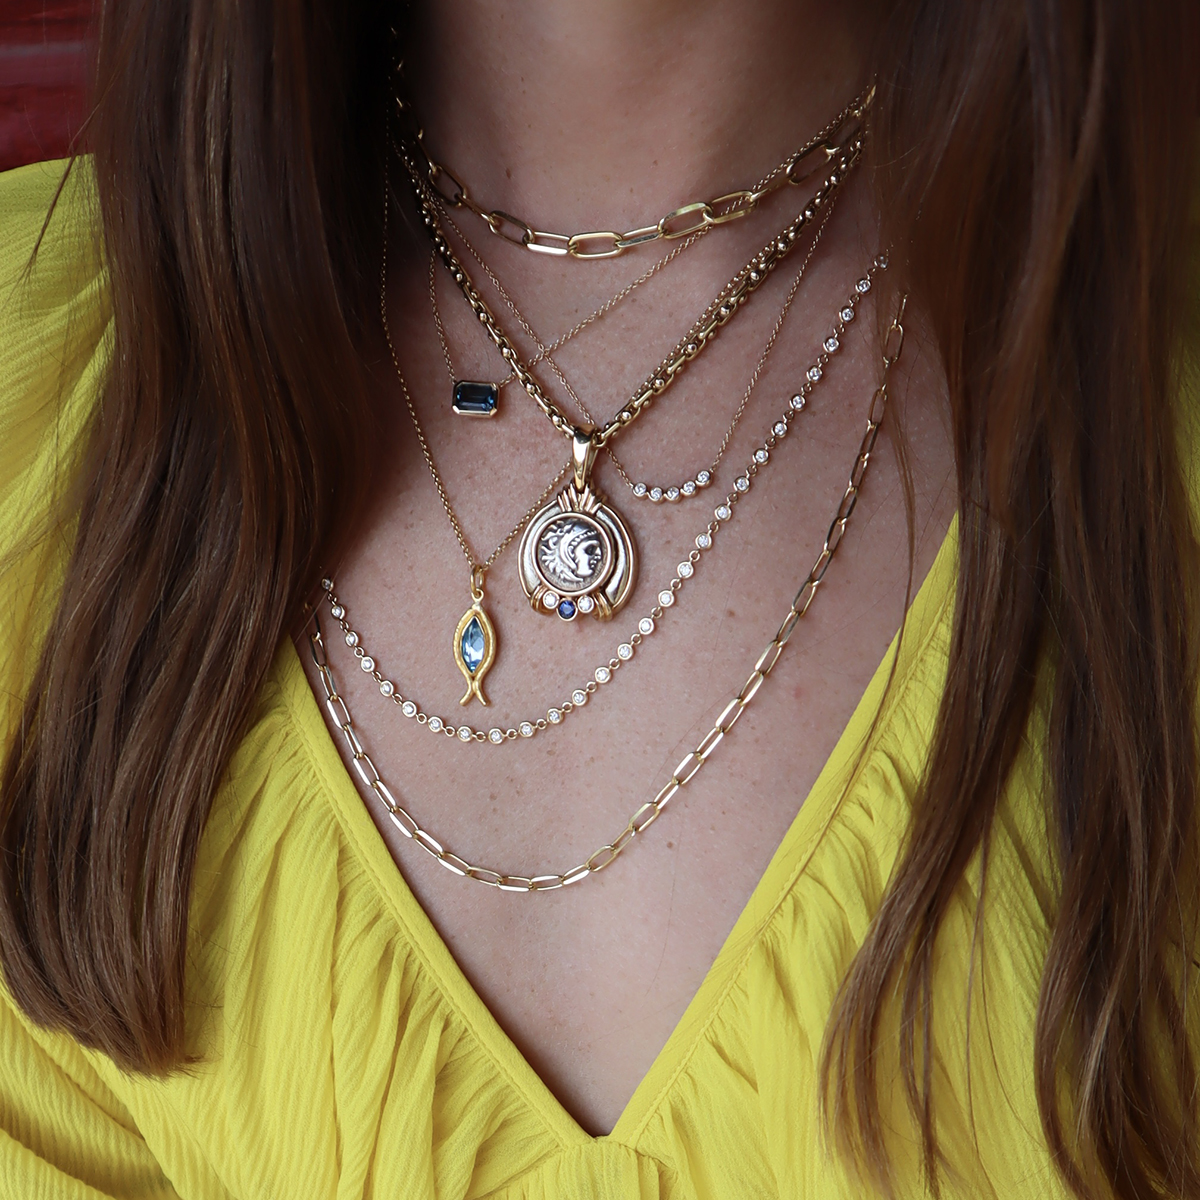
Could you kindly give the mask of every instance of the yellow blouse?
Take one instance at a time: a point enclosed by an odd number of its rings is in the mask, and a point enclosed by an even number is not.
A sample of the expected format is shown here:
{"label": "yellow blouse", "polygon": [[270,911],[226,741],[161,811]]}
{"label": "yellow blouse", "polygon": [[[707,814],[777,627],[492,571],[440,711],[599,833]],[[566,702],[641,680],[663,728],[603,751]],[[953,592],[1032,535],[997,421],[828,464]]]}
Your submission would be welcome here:
{"label": "yellow blouse", "polygon": [[[956,560],[953,528],[913,604],[892,688],[884,693],[893,645],[733,930],[689,1007],[608,1137],[589,1137],[557,1102],[472,989],[392,862],[334,748],[291,643],[282,642],[250,728],[220,789],[202,842],[192,903],[189,965],[197,1065],[162,1081],[129,1075],[66,1036],[34,1028],[0,987],[0,1196],[17,1198],[180,1197],[185,1199],[434,1198],[709,1200],[731,1197],[849,1198],[867,1193],[822,1141],[815,1068],[835,991],[877,907],[903,837],[946,670]],[[43,164],[0,175],[0,735],[8,742],[69,532],[46,519],[106,363],[108,319],[84,167],[76,170],[30,274],[25,271],[63,164]],[[1032,1032],[1051,894],[1035,745],[1018,762],[997,829],[973,990],[967,982],[978,873],[970,871],[944,927],[936,985],[936,1111],[949,1165],[943,1196],[1017,1200],[1064,1196],[1041,1136],[1032,1083]],[[914,1134],[898,1088],[886,1088],[904,1196],[924,1196]]]}

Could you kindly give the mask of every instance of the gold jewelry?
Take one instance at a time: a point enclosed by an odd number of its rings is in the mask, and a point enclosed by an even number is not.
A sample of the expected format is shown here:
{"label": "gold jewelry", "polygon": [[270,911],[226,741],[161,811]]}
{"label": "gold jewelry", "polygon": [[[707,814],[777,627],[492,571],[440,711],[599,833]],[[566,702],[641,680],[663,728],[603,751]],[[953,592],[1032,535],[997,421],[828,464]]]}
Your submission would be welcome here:
{"label": "gold jewelry", "polygon": [[714,547],[718,533],[735,517],[739,499],[772,460],[771,455],[789,431],[791,424],[807,406],[808,398],[824,374],[822,368],[839,349],[849,323],[855,319],[857,303],[870,289],[875,273],[887,269],[886,255],[879,255],[838,312],[833,333],[823,341],[823,351],[806,374],[800,391],[793,395],[750,458],[734,487],[715,510],[713,519],[698,536],[668,585],[657,593],[658,603],[638,622],[634,633],[616,647],[615,655],[595,669],[592,678],[572,692],[568,701],[550,706],[542,717],[517,722],[513,728],[481,730],[466,724],[456,725],[443,717],[426,713],[418,702],[403,694],[399,686],[388,676],[366,646],[360,632],[351,625],[345,602],[337,595],[332,578],[322,581],[330,611],[359,664],[377,683],[381,696],[395,705],[403,716],[432,731],[466,743],[501,745],[561,725],[572,712],[586,704],[590,696],[615,679],[620,669],[635,659],[638,646],[656,631],[667,611],[674,607],[685,584],[693,577],[703,557]]}
{"label": "gold jewelry", "polygon": [[[434,320],[442,352],[454,393],[454,411],[465,415],[494,416],[498,409],[499,393],[517,377],[511,369],[503,379],[493,383],[478,383],[459,381],[456,376],[448,340],[441,317],[436,291],[435,274],[437,258],[436,251],[430,250],[429,288]],[[531,333],[538,346],[538,352],[528,361],[531,368],[547,358],[557,373],[557,368],[550,356],[592,324],[605,316],[638,288],[658,273],[699,240],[708,229],[703,229],[691,235],[604,303],[547,346]],[[459,236],[518,317],[506,290],[453,219],[443,212],[446,222]],[[459,391],[464,388],[489,390],[489,401],[479,403],[477,410],[459,406]]]}
{"label": "gold jewelry", "polygon": [[[864,143],[861,135],[856,135],[842,151],[837,163],[797,216],[773,238],[731,279],[657,368],[636,390],[628,402],[605,424],[592,432],[601,447],[639,417],[676,380],[690,361],[694,360],[795,247],[802,231],[830,201],[848,173],[860,159]],[[547,395],[501,327],[451,247],[441,227],[436,200],[413,167],[402,146],[401,151],[413,182],[422,218],[436,250],[475,315],[530,397],[560,434],[571,440],[577,431],[575,425]]]}
{"label": "gold jewelry", "polygon": [[495,627],[483,606],[486,573],[505,549],[516,538],[561,482],[568,468],[564,466],[550,481],[533,504],[486,558],[479,561],[472,550],[460,521],[455,513],[421,424],[403,373],[391,334],[387,305],[387,237],[389,197],[385,174],[385,193],[380,281],[380,313],[386,343],[421,451],[443,507],[470,570],[471,604],[458,623],[452,641],[452,654],[457,667],[467,680],[468,687],[459,704],[467,705],[473,697],[486,707],[489,702],[482,689],[482,681],[494,662],[499,647]]}
{"label": "gold jewelry", "polygon": [[[847,139],[858,134],[863,118],[874,100],[875,86],[871,85],[816,135],[766,175],[752,188],[737,190],[711,200],[691,202],[678,207],[651,224],[622,233],[610,231],[588,231],[568,235],[537,230],[522,219],[499,210],[489,210],[474,200],[466,187],[448,167],[434,160],[425,149],[422,131],[418,129],[412,143],[420,151],[421,173],[424,183],[449,206],[465,208],[483,220],[493,234],[536,253],[588,260],[616,257],[633,248],[685,236],[748,216],[765,197],[786,185],[797,186],[843,153]],[[397,96],[397,106],[402,117],[416,121],[410,103]],[[835,138],[840,134],[846,135],[840,143]]]}
{"label": "gold jewelry", "polygon": [[[772,672],[801,619],[806,615],[844,535],[868,470],[879,427],[886,412],[888,375],[903,349],[906,297],[902,297],[896,314],[888,328],[883,349],[883,380],[873,394],[865,430],[847,485],[824,540],[821,551],[773,638],[756,660],[752,672],[735,697],[723,709],[706,735],[681,761],[655,797],[638,808],[619,835],[575,867],[558,873],[538,875],[511,874],[472,864],[446,848],[403,807],[380,776],[356,732],[345,700],[338,692],[326,654],[317,611],[312,614],[311,652],[325,693],[326,706],[344,737],[356,774],[384,807],[394,826],[454,875],[508,891],[533,892],[556,890],[587,878],[608,866],[661,815],[667,804],[694,778],[734,726]],[[327,580],[322,582],[328,592],[332,584]]]}
{"label": "gold jewelry", "polygon": [[558,496],[531,519],[519,548],[520,580],[531,605],[538,613],[555,613],[569,621],[580,612],[608,620],[628,598],[637,572],[636,548],[625,524],[590,480],[597,451],[632,422],[662,393],[793,249],[802,230],[830,200],[861,155],[864,140],[860,131],[840,150],[838,162],[795,220],[776,238],[766,245],[709,307],[656,373],[604,427],[579,429],[545,393],[481,297],[442,231],[433,193],[421,179],[408,152],[404,154],[424,220],[437,251],[474,312],[525,389],[547,418],[572,443],[572,478]]}
{"label": "gold jewelry", "polygon": [[[635,483],[609,443],[604,448],[610,460],[635,497],[657,503],[662,501],[677,502],[694,496],[710,484],[757,385],[758,380],[789,312],[793,301],[834,209],[836,196],[826,206],[824,215],[786,296],[783,305],[734,414],[710,465],[679,485],[660,486]],[[567,340],[566,335],[550,346],[544,345],[537,333],[521,312],[503,284],[455,222],[447,216],[447,222],[482,269],[522,329],[537,348],[537,354],[529,362],[530,367],[541,361],[547,362],[583,417],[594,424],[595,420],[553,357],[553,352]],[[439,331],[442,327],[433,282],[433,267],[436,254],[431,254],[431,298]],[[453,373],[447,344],[443,336],[443,351],[452,379]],[[665,259],[659,262],[652,271],[665,264]],[[583,327],[578,325],[570,336]]]}

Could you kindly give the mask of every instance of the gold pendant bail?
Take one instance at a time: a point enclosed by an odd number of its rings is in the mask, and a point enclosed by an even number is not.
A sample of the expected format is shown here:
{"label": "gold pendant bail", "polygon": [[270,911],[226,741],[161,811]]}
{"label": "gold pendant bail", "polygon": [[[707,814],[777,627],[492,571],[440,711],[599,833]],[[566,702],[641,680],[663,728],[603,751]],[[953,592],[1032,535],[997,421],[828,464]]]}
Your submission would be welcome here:
{"label": "gold pendant bail", "polygon": [[574,485],[579,492],[583,492],[587,485],[591,471],[600,448],[596,431],[592,429],[586,430],[574,429],[572,435],[572,461]]}
{"label": "gold pendant bail", "polygon": [[487,567],[479,565],[473,565],[471,577],[471,595],[476,604],[480,603],[484,598],[484,584]]}

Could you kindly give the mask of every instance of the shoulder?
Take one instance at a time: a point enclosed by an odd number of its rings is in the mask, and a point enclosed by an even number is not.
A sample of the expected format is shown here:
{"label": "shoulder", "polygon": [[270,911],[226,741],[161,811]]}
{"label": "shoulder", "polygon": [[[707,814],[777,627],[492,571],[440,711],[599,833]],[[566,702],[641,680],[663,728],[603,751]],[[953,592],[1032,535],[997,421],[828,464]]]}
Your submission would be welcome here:
{"label": "shoulder", "polygon": [[[28,468],[39,438],[59,409],[78,393],[81,384],[97,382],[97,359],[108,317],[90,170],[87,160],[78,160],[68,174],[66,162],[37,164],[0,174],[0,514],[17,478]],[[10,525],[0,517],[0,530],[9,531]]]}
{"label": "shoulder", "polygon": [[[100,390],[107,361],[109,316],[90,163],[80,158],[69,171],[66,161],[38,164],[0,173],[0,701],[20,695],[29,656],[17,648],[30,644],[32,615],[47,608],[37,603],[62,560],[71,516],[59,510],[74,472],[77,451]],[[0,734],[6,729],[4,703],[0,702]]]}

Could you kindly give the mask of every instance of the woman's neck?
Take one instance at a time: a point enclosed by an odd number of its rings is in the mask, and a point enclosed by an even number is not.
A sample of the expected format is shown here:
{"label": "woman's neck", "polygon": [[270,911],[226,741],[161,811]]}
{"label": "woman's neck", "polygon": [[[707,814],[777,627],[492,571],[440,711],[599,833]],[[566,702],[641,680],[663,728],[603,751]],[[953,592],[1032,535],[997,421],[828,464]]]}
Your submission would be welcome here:
{"label": "woman's neck", "polygon": [[669,0],[428,0],[414,8],[407,69],[408,83],[433,156],[450,164],[489,207],[511,211],[551,229],[631,228],[686,200],[702,198],[752,183],[839,110],[863,84],[865,49],[874,24],[859,6],[819,0],[709,0],[701,5]]}

